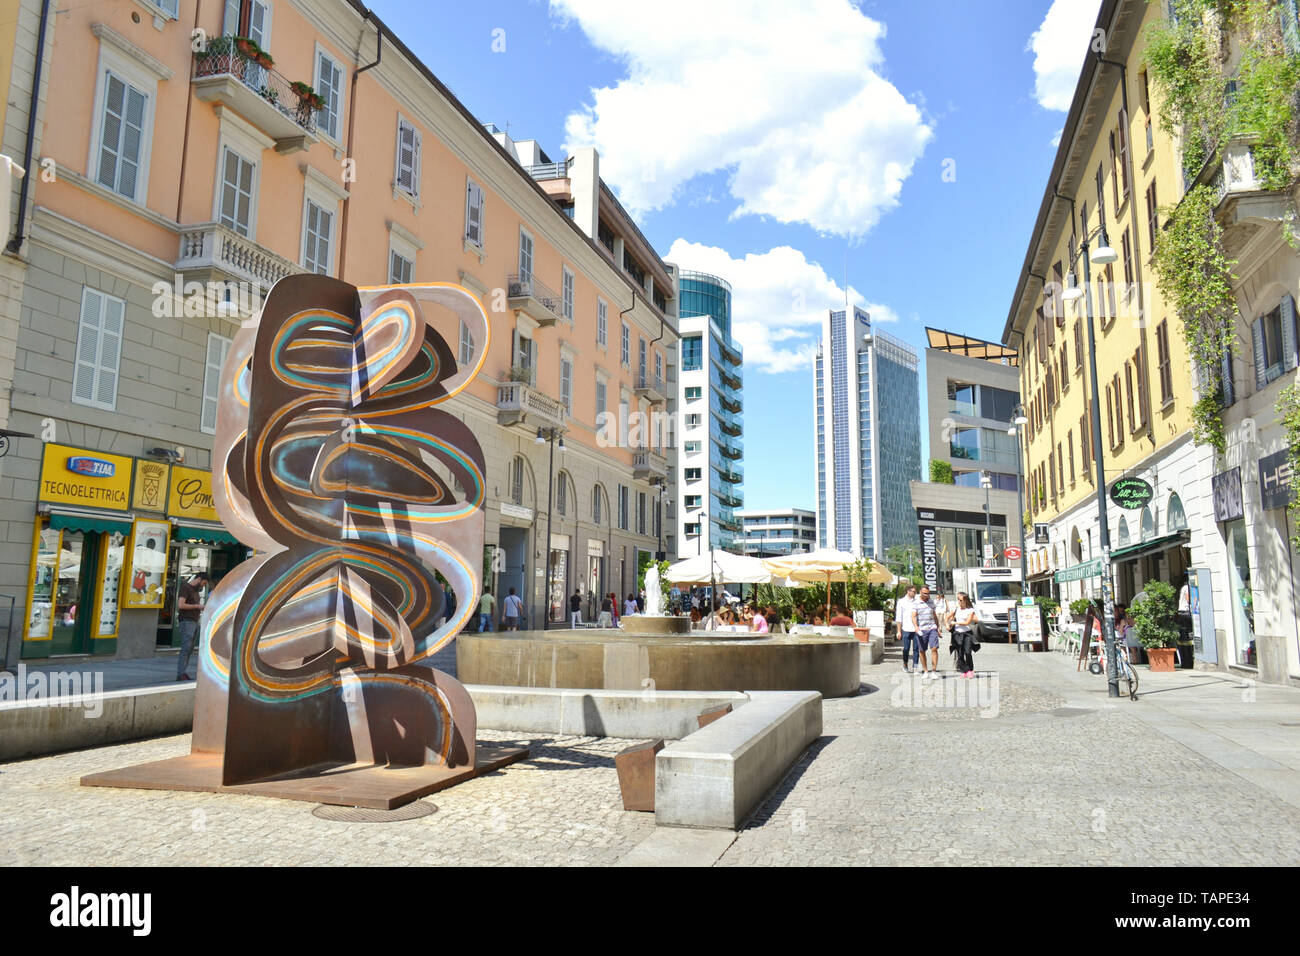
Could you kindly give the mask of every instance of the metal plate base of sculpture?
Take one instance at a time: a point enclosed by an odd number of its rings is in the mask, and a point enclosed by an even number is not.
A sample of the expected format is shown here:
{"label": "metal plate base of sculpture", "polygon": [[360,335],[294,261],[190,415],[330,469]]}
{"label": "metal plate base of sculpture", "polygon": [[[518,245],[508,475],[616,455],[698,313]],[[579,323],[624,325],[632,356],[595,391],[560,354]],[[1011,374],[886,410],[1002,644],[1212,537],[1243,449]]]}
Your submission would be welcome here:
{"label": "metal plate base of sculpture", "polygon": [[[235,336],[221,377],[213,462],[213,501],[226,528],[257,553],[224,577],[210,596],[202,616],[192,752],[186,756],[83,777],[82,785],[181,790],[230,791],[386,810],[527,756],[527,750],[477,746],[474,704],[459,681],[430,667],[429,659],[454,638],[479,603],[483,539],[484,467],[481,449],[466,424],[438,407],[463,389],[481,369],[490,339],[487,318],[470,292],[450,284],[358,288],[329,277],[297,274],[277,282],[259,315]],[[476,350],[465,368],[432,323],[438,309],[449,310],[469,331]],[[442,623],[448,586],[455,592],[455,611]]]}

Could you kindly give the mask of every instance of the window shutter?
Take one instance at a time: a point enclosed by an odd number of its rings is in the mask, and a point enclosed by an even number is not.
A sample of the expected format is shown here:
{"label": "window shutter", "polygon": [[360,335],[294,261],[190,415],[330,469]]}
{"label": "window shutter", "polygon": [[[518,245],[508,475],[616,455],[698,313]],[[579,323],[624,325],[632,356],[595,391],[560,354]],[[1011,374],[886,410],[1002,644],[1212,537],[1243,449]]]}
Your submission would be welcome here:
{"label": "window shutter", "polygon": [[466,228],[466,240],[472,244],[481,247],[483,243],[483,224],[482,220],[483,204],[483,196],[481,188],[475,183],[470,181],[467,187]]}
{"label": "window shutter", "polygon": [[1235,401],[1235,393],[1233,377],[1231,352],[1225,352],[1221,358],[1220,374],[1222,389],[1222,399],[1225,407],[1231,406]]}
{"label": "window shutter", "polygon": [[218,405],[220,376],[230,345],[230,340],[218,335],[210,333],[208,337],[204,385],[201,416],[201,430],[208,432],[215,431]]}
{"label": "window shutter", "polygon": [[240,0],[225,0],[224,8],[223,29],[223,35],[239,35],[239,30]]}
{"label": "window shutter", "polygon": [[1256,378],[1256,389],[1263,389],[1266,383],[1266,360],[1263,319],[1255,319],[1252,325],[1252,339]]}
{"label": "window shutter", "polygon": [[420,181],[421,157],[422,138],[418,130],[411,128],[412,169],[411,178],[412,183],[411,188],[413,195],[419,196]]}
{"label": "window shutter", "polygon": [[1281,332],[1282,354],[1284,369],[1288,371],[1297,367],[1297,356],[1296,313],[1294,301],[1290,295],[1284,295],[1281,304]]}
{"label": "window shutter", "polygon": [[83,294],[73,388],[73,398],[86,402],[95,402],[95,381],[100,345],[100,337],[104,304],[102,294],[87,288]]}
{"label": "window shutter", "polygon": [[117,379],[124,319],[124,303],[120,300],[104,296],[105,301],[100,339],[99,362],[99,373],[96,391],[96,402],[110,407],[115,404]]}
{"label": "window shutter", "polygon": [[137,196],[137,179],[142,143],[146,98],[140,91],[128,86],[126,90],[124,123],[121,147],[118,192],[133,199]]}

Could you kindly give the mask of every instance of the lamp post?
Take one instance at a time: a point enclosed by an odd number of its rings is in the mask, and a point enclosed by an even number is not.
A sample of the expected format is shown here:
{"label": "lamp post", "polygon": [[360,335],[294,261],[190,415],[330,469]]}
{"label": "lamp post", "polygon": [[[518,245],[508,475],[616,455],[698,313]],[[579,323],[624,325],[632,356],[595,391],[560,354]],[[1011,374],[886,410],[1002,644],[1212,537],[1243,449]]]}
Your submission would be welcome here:
{"label": "lamp post", "polygon": [[1020,563],[1022,575],[1022,589],[1027,589],[1026,556],[1024,522],[1023,492],[1024,472],[1022,465],[1020,430],[1029,423],[1022,404],[1018,405],[1013,413],[1012,425],[1008,430],[1008,435],[1014,438],[1016,442],[1017,476],[1017,520],[1020,524],[1021,529],[1020,554]]}
{"label": "lamp post", "polygon": [[[1105,473],[1102,453],[1100,405],[1091,285],[1090,264],[1106,265],[1115,262],[1118,257],[1108,240],[1103,219],[1094,233],[1088,233],[1086,223],[1082,223],[1084,237],[1067,278],[1067,287],[1062,294],[1063,300],[1076,301],[1082,296],[1085,300],[1085,312],[1088,337],[1089,370],[1092,402],[1091,415],[1092,445],[1096,477],[1096,491],[1102,563],[1101,573],[1103,604],[1103,631],[1107,660],[1108,697],[1120,697],[1115,647],[1114,609],[1110,575],[1110,539],[1108,525]],[[1073,273],[1074,263],[1081,255],[1084,267],[1084,287],[1080,291]],[[1099,237],[1100,245],[1089,256],[1089,245],[1094,236]]]}
{"label": "lamp post", "polygon": [[553,513],[554,457],[558,437],[558,447],[561,452],[565,451],[562,430],[553,427],[546,430],[539,426],[534,444],[549,444],[547,533],[546,548],[546,574],[544,584],[544,606],[543,631],[549,628],[549,603],[552,584],[552,559],[551,536]]}
{"label": "lamp post", "polygon": [[666,555],[664,551],[664,535],[663,531],[665,499],[664,494],[666,490],[666,479],[662,477],[656,477],[651,480],[651,485],[658,488],[659,503],[657,524],[658,536],[658,548],[655,561],[666,560]]}
{"label": "lamp post", "polygon": [[980,486],[985,490],[986,496],[985,510],[986,516],[985,555],[986,566],[990,566],[993,559],[993,550],[991,534],[991,510],[990,493],[992,482],[988,470],[982,470],[980,476]]}

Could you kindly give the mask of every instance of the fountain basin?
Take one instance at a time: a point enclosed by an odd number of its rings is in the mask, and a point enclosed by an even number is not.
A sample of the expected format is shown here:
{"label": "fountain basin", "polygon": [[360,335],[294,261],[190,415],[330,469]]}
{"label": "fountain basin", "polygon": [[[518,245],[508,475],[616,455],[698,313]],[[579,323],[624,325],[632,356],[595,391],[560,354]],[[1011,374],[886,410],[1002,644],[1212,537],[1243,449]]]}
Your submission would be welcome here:
{"label": "fountain basin", "polygon": [[861,645],[854,637],[779,634],[760,637],[744,634],[694,632],[678,635],[660,635],[612,629],[577,629],[458,635],[456,642],[458,679],[465,683],[480,685],[627,690],[755,691],[762,690],[813,690],[825,697],[849,696],[858,692]]}
{"label": "fountain basin", "polygon": [[622,630],[633,633],[652,635],[683,635],[691,633],[691,621],[689,617],[668,615],[647,615],[640,614],[624,616],[621,620],[626,623]]}

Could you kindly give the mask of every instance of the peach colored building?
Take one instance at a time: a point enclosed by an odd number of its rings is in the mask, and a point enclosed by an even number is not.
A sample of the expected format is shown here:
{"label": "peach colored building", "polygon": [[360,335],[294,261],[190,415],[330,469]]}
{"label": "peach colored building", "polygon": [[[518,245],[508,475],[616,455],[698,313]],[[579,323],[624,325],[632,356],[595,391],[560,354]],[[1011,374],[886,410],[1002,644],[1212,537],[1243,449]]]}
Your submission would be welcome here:
{"label": "peach colored building", "polygon": [[[535,142],[517,142],[478,123],[437,78],[364,5],[348,0],[113,0],[71,7],[50,19],[31,163],[52,173],[32,178],[15,266],[25,271],[19,303],[0,318],[15,343],[8,427],[36,437],[15,439],[0,466],[0,516],[9,543],[0,559],[0,589],[19,596],[10,659],[86,653],[142,658],[169,644],[176,579],[202,567],[218,577],[245,555],[205,507],[217,372],[237,325],[284,274],[316,270],[356,284],[453,280],[474,291],[491,317],[493,335],[484,372],[453,409],[472,425],[486,454],[490,493],[485,552],[495,593],[517,588],[533,623],[580,588],[585,618],[595,610],[587,595],[635,589],[638,565],[657,549],[675,552],[671,523],[662,515],[669,484],[677,342],[676,279],[599,178],[599,156],[591,149],[553,162]],[[10,87],[29,89],[42,0],[19,0],[19,16]],[[5,127],[3,152],[23,162],[26,117]],[[454,350],[467,350],[466,331],[448,315],[442,333]]]}

